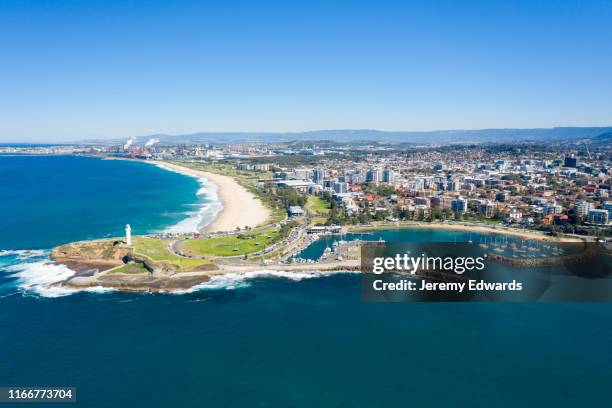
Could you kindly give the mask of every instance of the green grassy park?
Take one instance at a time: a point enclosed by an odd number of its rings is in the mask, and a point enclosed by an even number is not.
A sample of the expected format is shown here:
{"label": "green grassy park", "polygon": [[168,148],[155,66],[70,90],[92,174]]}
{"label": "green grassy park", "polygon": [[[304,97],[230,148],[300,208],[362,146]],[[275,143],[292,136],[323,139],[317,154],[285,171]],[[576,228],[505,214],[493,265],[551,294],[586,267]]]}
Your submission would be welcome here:
{"label": "green grassy park", "polygon": [[330,205],[328,201],[324,200],[319,197],[310,195],[312,196],[308,196],[307,202],[305,206],[306,210],[314,214],[325,215],[330,214]]}
{"label": "green grassy park", "polygon": [[267,246],[278,240],[281,234],[281,227],[265,227],[226,236],[217,237],[202,239],[196,239],[185,241],[180,248],[191,255],[221,257],[228,256],[238,256],[263,250]]}
{"label": "green grassy park", "polygon": [[134,254],[145,257],[155,262],[167,262],[178,266],[180,270],[187,271],[201,265],[210,263],[210,261],[206,259],[189,259],[176,255],[168,250],[167,246],[172,241],[143,237],[134,237],[133,242]]}

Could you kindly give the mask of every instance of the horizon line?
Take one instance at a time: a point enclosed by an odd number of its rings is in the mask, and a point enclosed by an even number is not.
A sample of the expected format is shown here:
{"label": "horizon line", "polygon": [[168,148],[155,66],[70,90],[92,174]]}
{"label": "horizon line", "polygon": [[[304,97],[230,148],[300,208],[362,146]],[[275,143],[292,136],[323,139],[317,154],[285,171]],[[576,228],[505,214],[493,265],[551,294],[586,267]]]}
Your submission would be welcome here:
{"label": "horizon line", "polygon": [[590,128],[600,129],[612,128],[612,124],[607,125],[591,126],[587,125],[575,126],[523,127],[496,127],[474,128],[460,128],[417,130],[384,130],[373,128],[323,128],[307,130],[279,131],[264,131],[260,130],[246,131],[222,130],[212,130],[196,131],[185,133],[157,133],[143,134],[132,136],[87,137],[78,140],[54,141],[38,141],[31,139],[24,141],[18,141],[7,139],[0,139],[0,143],[6,144],[11,143],[26,144],[30,143],[43,144],[66,144],[91,141],[104,140],[108,141],[117,140],[127,140],[135,138],[147,137],[164,136],[176,137],[203,134],[268,134],[272,135],[285,134],[303,134],[321,132],[369,132],[392,133],[424,133],[447,132],[462,132],[502,130],[515,130],[519,131],[532,130],[575,129]]}

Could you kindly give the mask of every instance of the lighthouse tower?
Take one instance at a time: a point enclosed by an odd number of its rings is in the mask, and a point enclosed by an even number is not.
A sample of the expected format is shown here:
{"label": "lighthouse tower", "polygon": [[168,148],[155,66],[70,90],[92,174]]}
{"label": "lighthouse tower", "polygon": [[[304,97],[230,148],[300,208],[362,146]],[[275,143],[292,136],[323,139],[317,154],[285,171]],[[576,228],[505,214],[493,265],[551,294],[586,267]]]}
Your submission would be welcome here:
{"label": "lighthouse tower", "polygon": [[132,244],[131,237],[131,228],[129,224],[127,224],[125,228],[125,232],[126,240],[127,245],[131,245]]}

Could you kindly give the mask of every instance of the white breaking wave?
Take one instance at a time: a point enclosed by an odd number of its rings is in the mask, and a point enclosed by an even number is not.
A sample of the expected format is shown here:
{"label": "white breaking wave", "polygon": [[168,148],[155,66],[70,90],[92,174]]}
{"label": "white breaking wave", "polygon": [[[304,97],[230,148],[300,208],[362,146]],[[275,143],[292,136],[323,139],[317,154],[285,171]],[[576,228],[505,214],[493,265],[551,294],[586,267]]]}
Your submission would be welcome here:
{"label": "white breaking wave", "polygon": [[5,269],[9,272],[13,272],[12,276],[17,278],[19,288],[36,293],[42,296],[51,297],[55,297],[70,294],[70,291],[64,293],[64,289],[53,286],[54,284],[67,279],[74,275],[75,272],[62,265],[52,263],[46,260],[35,262],[23,263],[12,265]]}
{"label": "white breaking wave", "polygon": [[[44,297],[55,297],[66,296],[80,291],[81,290],[57,286],[56,284],[69,278],[74,276],[75,272],[69,269],[64,265],[60,264],[56,264],[47,259],[39,261],[22,263],[8,266],[4,268],[13,277],[17,278],[17,284],[19,288],[25,291],[34,293]],[[83,288],[83,291],[92,292],[105,292],[113,290],[111,289],[100,287]]]}
{"label": "white breaking wave", "polygon": [[39,257],[46,255],[49,251],[41,250],[0,250],[0,257],[11,256],[17,256],[18,259],[25,259]]}
{"label": "white breaking wave", "polygon": [[[66,296],[79,292],[85,292],[102,293],[115,291],[115,289],[98,286],[79,289],[60,286],[56,284],[75,275],[75,272],[64,265],[54,263],[47,258],[40,260],[20,263],[1,267],[12,277],[17,278],[17,286],[24,291],[51,298]],[[231,273],[212,276],[209,281],[194,286],[189,289],[170,291],[164,293],[179,295],[205,290],[230,290],[251,286],[249,281],[259,278],[277,278],[295,281],[325,277],[335,274],[346,273],[360,273],[353,271],[327,271],[297,272],[265,270],[242,273]],[[2,255],[9,254],[22,253],[22,251],[2,251]],[[48,251],[35,251],[39,257]]]}
{"label": "white breaking wave", "polygon": [[293,281],[301,281],[307,279],[326,277],[336,274],[359,273],[358,271],[324,271],[302,272],[295,272],[268,270],[262,270],[243,273],[231,273],[220,275],[215,275],[211,277],[209,281],[197,285],[185,290],[176,290],[167,293],[179,295],[196,292],[202,290],[215,290],[222,289],[231,290],[250,286],[249,281],[258,278],[276,278],[285,279]]}
{"label": "white breaking wave", "polygon": [[204,177],[200,177],[193,174],[168,167],[160,163],[155,163],[155,165],[165,170],[188,176],[196,179],[202,187],[196,193],[198,196],[206,194],[208,200],[201,203],[198,210],[190,213],[188,217],[176,224],[165,229],[164,232],[173,233],[183,233],[200,232],[207,224],[211,222],[222,209],[222,205],[218,197],[218,186]]}

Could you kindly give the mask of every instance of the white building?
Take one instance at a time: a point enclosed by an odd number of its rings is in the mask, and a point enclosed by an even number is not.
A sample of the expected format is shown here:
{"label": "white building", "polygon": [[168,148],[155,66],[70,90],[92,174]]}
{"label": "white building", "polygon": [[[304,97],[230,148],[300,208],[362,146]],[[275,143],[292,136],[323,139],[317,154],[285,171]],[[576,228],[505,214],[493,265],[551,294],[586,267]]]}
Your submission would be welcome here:
{"label": "white building", "polygon": [[508,214],[509,218],[513,220],[518,222],[519,221],[522,219],[522,213],[518,210],[516,208],[512,208]]}
{"label": "white building", "polygon": [[303,216],[304,214],[304,210],[299,206],[290,206],[288,210],[289,216],[292,217]]}
{"label": "white building", "polygon": [[579,217],[586,217],[591,209],[592,209],[592,203],[585,201],[578,201],[574,206],[576,213]]}

